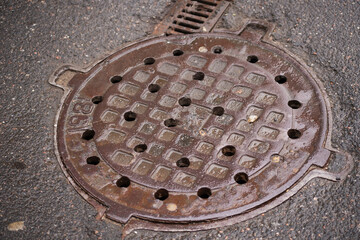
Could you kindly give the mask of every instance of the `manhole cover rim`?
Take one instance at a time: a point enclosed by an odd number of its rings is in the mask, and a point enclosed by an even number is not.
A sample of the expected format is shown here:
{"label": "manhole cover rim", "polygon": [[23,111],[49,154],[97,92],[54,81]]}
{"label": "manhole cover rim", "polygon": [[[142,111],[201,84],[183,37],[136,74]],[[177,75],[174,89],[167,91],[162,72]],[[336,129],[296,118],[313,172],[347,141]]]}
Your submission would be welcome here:
{"label": "manhole cover rim", "polygon": [[[260,42],[259,45],[264,44],[264,46],[270,46],[276,51],[283,57],[285,55],[286,59],[289,59],[302,70],[302,72],[310,76],[308,79],[315,80],[316,88],[317,92],[322,93],[321,98],[325,107],[326,111],[324,116],[328,117],[324,120],[323,126],[323,130],[324,134],[321,140],[322,145],[326,145],[327,137],[326,133],[330,134],[330,132],[327,132],[328,127],[327,125],[331,118],[330,111],[328,106],[326,97],[323,91],[321,91],[321,85],[319,88],[319,83],[317,79],[312,76],[299,62],[298,60],[293,59],[294,57],[290,57],[285,54],[284,54],[283,50],[279,49],[278,46],[274,46],[270,43]],[[234,215],[234,210],[230,210],[233,212],[229,215],[225,214],[223,212],[219,215],[208,218],[209,215],[205,215],[208,217],[191,218],[193,217],[182,219],[176,218],[172,219],[166,218],[163,219],[156,215],[153,215],[154,218],[149,218],[150,214],[148,212],[144,215],[140,213],[136,213],[128,214],[128,216],[121,219],[117,217],[115,219],[122,222],[127,221],[131,215],[136,216],[143,217],[152,221],[182,221],[188,222],[189,221],[201,221],[205,219],[223,218]],[[77,86],[73,85],[67,89],[67,93],[63,98],[63,102],[58,113],[57,121],[56,134],[55,138],[58,144],[62,144],[58,142],[58,137],[63,137],[61,130],[62,127],[61,122],[61,112],[65,111],[64,104],[67,99],[71,99],[76,93],[75,88],[76,90]],[[114,58],[119,57],[121,54],[126,52],[128,48],[132,48],[138,44],[145,44],[149,41],[155,40],[152,38],[146,38],[146,40],[141,40],[135,43],[129,45],[123,48],[104,60],[105,61],[110,61]],[[300,179],[309,168],[312,164],[316,162],[316,159],[313,157],[306,168],[296,174],[300,176],[296,180],[293,176],[293,182],[288,182],[287,186],[285,186],[283,192],[292,185],[299,179]],[[103,196],[96,196],[96,194],[91,194],[87,189],[82,189],[85,193],[90,195],[95,198],[102,203],[106,202]],[[88,183],[79,180],[82,179],[77,177],[73,174],[70,169],[70,174],[81,188]],[[92,69],[84,75],[88,76],[102,68],[101,63],[92,68]],[[219,35],[239,38],[230,34],[228,35],[222,33],[221,34],[215,33],[211,34],[207,33],[206,36],[219,36]],[[66,168],[72,168],[64,163],[67,161],[65,159],[63,163],[60,159],[64,172],[69,172]],[[79,79],[76,81],[81,84],[78,87],[82,84],[86,84],[86,81],[79,81]],[[205,34],[194,34],[192,37],[201,36]],[[177,38],[180,36],[173,36],[166,38],[169,39]],[[64,151],[63,153],[62,158],[66,158],[66,154]],[[270,196],[268,200],[269,200],[277,196],[278,194],[274,196]],[[104,204],[110,206],[109,212],[111,212],[111,204]],[[240,210],[242,211],[236,212],[236,214],[239,214],[245,210]],[[159,37],[158,40],[161,41],[164,37]],[[253,208],[251,205],[247,209]],[[56,155],[60,157],[60,153]],[[133,209],[128,212],[133,212]],[[59,86],[53,81],[55,85]],[[61,148],[57,146],[58,149]],[[78,192],[80,190],[77,188]],[[154,38],[157,40],[157,37]]]}

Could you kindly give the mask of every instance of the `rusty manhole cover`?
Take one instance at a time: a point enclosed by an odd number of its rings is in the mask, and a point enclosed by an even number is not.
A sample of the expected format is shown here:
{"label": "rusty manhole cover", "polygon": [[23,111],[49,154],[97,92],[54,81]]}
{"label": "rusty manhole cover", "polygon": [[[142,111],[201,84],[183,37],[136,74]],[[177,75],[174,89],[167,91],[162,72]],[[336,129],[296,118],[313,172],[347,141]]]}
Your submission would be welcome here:
{"label": "rusty manhole cover", "polygon": [[[55,84],[63,86],[67,91],[57,120],[56,139],[59,158],[65,172],[81,194],[108,218],[123,223],[127,222],[130,218],[150,220],[145,222],[137,220],[136,228],[160,228],[161,222],[172,223],[165,226],[160,230],[193,230],[219,226],[209,221],[214,220],[223,225],[251,217],[279,204],[288,198],[313,177],[320,176],[335,180],[345,173],[332,174],[322,170],[329,157],[329,109],[319,84],[299,62],[270,43],[264,31],[269,25],[251,22],[236,34],[222,33],[211,33],[157,37],[138,42],[126,47],[105,59],[86,72],[60,71],[54,79]],[[193,223],[190,227],[182,223]]]}

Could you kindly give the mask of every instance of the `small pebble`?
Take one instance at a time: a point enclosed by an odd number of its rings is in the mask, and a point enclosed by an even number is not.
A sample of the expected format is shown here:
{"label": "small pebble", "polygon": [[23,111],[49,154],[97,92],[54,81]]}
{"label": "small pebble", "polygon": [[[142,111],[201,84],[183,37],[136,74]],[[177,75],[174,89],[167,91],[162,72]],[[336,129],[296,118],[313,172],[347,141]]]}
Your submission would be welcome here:
{"label": "small pebble", "polygon": [[24,222],[25,221],[17,221],[19,222],[14,222],[9,224],[7,227],[8,230],[11,231],[15,231],[24,230],[25,227]]}

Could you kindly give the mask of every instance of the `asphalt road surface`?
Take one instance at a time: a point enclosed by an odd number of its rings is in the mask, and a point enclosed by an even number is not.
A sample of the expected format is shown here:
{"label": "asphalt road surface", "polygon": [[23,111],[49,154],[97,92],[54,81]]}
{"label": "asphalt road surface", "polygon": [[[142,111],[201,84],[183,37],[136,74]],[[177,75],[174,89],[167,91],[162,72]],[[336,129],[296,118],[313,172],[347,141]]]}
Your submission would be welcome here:
{"label": "asphalt road surface", "polygon": [[[171,5],[172,1],[143,0],[139,1],[113,0],[70,0],[66,1],[40,0],[17,1],[1,0],[0,5],[0,63],[1,67],[0,94],[0,239],[119,239],[122,235],[122,227],[107,221],[95,220],[96,212],[69,184],[59,166],[54,153],[53,132],[54,119],[63,92],[47,83],[52,72],[66,63],[81,66],[85,66],[119,48],[122,44],[148,36]],[[334,120],[332,141],[334,147],[348,151],[355,159],[355,168],[344,181],[336,183],[321,179],[313,180],[297,194],[283,204],[255,218],[227,227],[206,231],[187,233],[170,233],[146,231],[134,231],[126,239],[360,239],[360,185],[359,174],[360,139],[359,92],[360,76],[359,72],[360,52],[360,1],[315,0],[279,1],[244,0],[235,2],[224,17],[222,25],[236,28],[243,17],[250,17],[268,20],[277,24],[272,38],[300,57],[314,70],[325,86],[331,102]]]}

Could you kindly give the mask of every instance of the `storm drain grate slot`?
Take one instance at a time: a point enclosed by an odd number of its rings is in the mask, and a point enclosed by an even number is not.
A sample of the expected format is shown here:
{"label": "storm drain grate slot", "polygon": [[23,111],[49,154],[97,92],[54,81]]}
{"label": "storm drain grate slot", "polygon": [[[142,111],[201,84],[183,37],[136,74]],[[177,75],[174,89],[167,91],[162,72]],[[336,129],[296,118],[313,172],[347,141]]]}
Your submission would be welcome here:
{"label": "storm drain grate slot", "polygon": [[169,26],[166,32],[167,35],[176,34],[180,33],[185,34],[195,33],[200,31],[203,24],[210,16],[215,10],[218,5],[219,1],[210,1],[194,0],[190,0],[186,5],[184,9],[180,10],[181,14],[177,15],[174,19],[173,23]]}
{"label": "storm drain grate slot", "polygon": [[214,26],[228,5],[228,1],[218,0],[190,0],[181,2],[173,8],[173,13],[166,17],[157,29],[162,29],[154,32],[163,32],[167,35],[182,34],[188,34],[202,32],[209,32]]}

